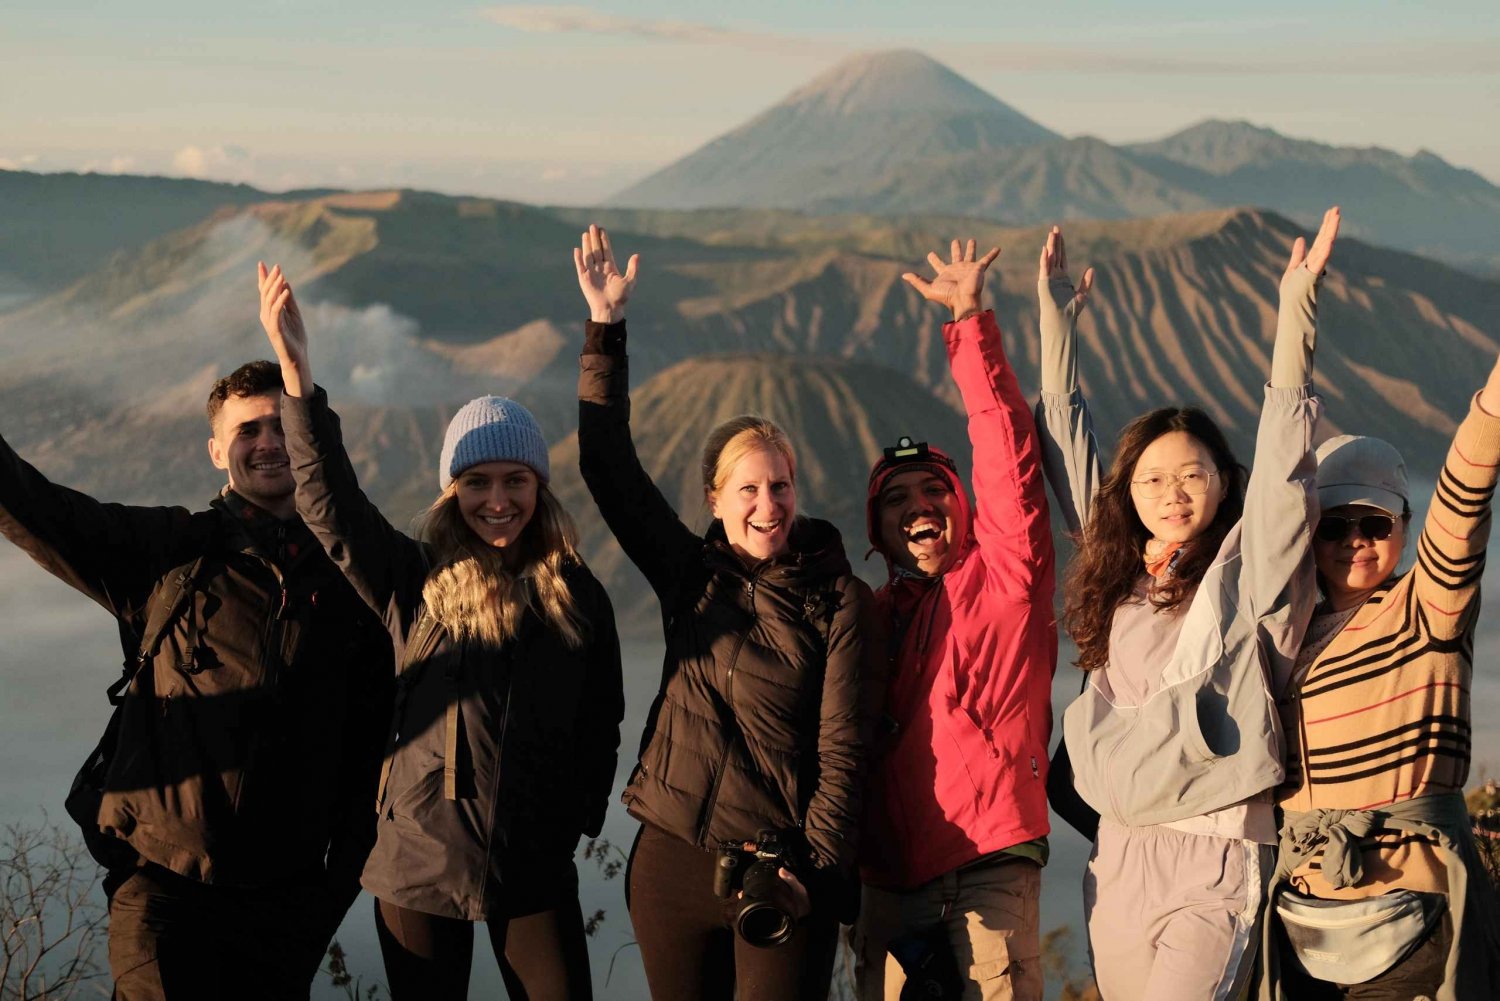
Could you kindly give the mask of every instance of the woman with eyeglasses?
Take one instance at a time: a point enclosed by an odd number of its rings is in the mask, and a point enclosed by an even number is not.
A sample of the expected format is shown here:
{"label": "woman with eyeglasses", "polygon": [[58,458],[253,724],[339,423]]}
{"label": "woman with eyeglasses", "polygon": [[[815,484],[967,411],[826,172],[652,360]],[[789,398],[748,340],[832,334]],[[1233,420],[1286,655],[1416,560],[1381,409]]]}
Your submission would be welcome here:
{"label": "woman with eyeglasses", "polygon": [[1062,235],[1055,227],[1043,251],[1038,284],[1042,310],[1043,391],[1037,414],[1045,469],[1079,543],[1065,582],[1065,619],[1088,681],[1064,715],[1064,737],[1076,792],[1099,816],[1083,891],[1090,950],[1099,992],[1108,1000],[1196,1001],[1241,996],[1253,972],[1264,875],[1271,865],[1276,834],[1271,791],[1283,776],[1283,747],[1266,669],[1294,660],[1316,598],[1310,546],[1314,470],[1312,440],[1321,405],[1311,388],[1318,280],[1332,250],[1340,218],[1331,208],[1310,251],[1299,237],[1281,282],[1281,307],[1252,474],[1248,479],[1214,420],[1193,406],[1151,410],[1122,429],[1111,469],[1101,478],[1088,409],[1078,386],[1074,326],[1085,301],[1069,281]]}
{"label": "woman with eyeglasses", "polygon": [[1498,363],[1458,428],[1432,496],[1411,569],[1397,577],[1412,518],[1406,469],[1398,450],[1380,439],[1344,435],[1318,447],[1316,482],[1321,513],[1312,542],[1321,599],[1289,677],[1278,678],[1279,703],[1288,744],[1288,776],[1278,795],[1284,815],[1280,859],[1270,891],[1274,927],[1267,939],[1264,999],[1425,998],[1458,999],[1500,997],[1500,935],[1495,894],[1479,861],[1462,792],[1470,768],[1470,690],[1479,593],[1500,456],[1500,368]]}

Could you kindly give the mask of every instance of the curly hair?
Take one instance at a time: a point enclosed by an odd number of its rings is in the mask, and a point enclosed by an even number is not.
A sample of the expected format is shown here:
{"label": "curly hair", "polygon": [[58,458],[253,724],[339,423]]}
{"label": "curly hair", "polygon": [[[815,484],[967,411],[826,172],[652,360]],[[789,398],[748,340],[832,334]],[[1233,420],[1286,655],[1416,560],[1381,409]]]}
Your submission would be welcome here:
{"label": "curly hair", "polygon": [[1242,515],[1247,471],[1236,460],[1222,431],[1201,409],[1190,407],[1156,409],[1137,418],[1122,430],[1115,458],[1093,501],[1092,513],[1066,573],[1064,623],[1079,649],[1077,665],[1085,671],[1101,669],[1108,661],[1111,626],[1117,606],[1130,598],[1143,571],[1142,554],[1150,534],[1136,513],[1130,483],[1141,455],[1152,442],[1170,432],[1185,432],[1208,449],[1223,479],[1225,493],[1209,526],[1180,550],[1172,576],[1151,589],[1149,600],[1157,610],[1173,610],[1191,597],[1228,532]]}
{"label": "curly hair", "polygon": [[211,429],[217,430],[217,419],[228,397],[254,397],[274,394],[279,397],[285,388],[279,365],[275,362],[267,360],[256,360],[245,364],[217,381],[212,388],[208,398],[206,410]]}

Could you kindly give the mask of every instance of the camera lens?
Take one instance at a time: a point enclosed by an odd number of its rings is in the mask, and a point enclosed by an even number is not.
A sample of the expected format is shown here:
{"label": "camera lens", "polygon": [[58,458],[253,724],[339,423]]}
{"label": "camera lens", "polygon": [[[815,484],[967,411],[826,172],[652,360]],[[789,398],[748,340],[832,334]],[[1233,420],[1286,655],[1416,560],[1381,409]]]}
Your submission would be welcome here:
{"label": "camera lens", "polygon": [[791,938],[794,928],[790,914],[773,904],[760,902],[750,904],[740,912],[736,924],[738,934],[748,943],[756,947],[768,948],[782,945]]}

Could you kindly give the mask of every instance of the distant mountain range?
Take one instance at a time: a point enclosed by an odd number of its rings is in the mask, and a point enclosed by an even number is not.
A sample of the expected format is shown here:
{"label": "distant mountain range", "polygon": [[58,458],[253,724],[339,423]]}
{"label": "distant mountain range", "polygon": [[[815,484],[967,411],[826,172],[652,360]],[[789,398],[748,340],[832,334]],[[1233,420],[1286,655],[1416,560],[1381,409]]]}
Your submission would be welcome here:
{"label": "distant mountain range", "polygon": [[[63,288],[0,315],[0,433],[56,479],[114,500],[202,502],[221,482],[204,460],[202,403],[213,376],[269,351],[258,327],[252,274],[256,259],[281,261],[299,289],[313,337],[317,377],[341,412],[362,482],[402,526],[435,495],[436,446],[456,405],[485,391],[513,394],[535,410],[553,444],[557,486],[585,529],[585,552],[615,592],[624,620],[653,629],[652,601],[605,534],[576,475],[576,358],[583,314],[568,256],[582,224],[592,217],[610,226],[617,249],[643,253],[642,283],[629,309],[636,426],[641,455],[691,525],[704,523],[694,464],[704,433],[723,416],[755,409],[786,423],[800,449],[802,507],[838,523],[857,566],[878,577],[879,560],[862,563],[864,473],[882,445],[907,433],[967,451],[940,331],[942,316],[899,279],[950,236],[972,234],[1006,247],[989,283],[1008,352],[1025,392],[1035,394],[1037,379],[1035,260],[1045,232],[948,217],[815,216],[773,211],[562,210],[401,191],[270,200],[231,209],[127,251]],[[1180,399],[1208,407],[1248,458],[1269,352],[1277,282],[1297,226],[1272,213],[1223,209],[1150,219],[1070,223],[1067,232],[1071,260],[1099,268],[1098,291],[1082,326],[1084,380],[1106,441],[1124,421],[1151,406]],[[1500,349],[1500,285],[1413,255],[1376,247],[1342,239],[1325,292],[1317,381],[1330,406],[1327,433],[1350,428],[1387,437],[1404,449],[1416,475],[1444,447],[1467,398]]]}
{"label": "distant mountain range", "polygon": [[[271,195],[247,185],[173,178],[68,173],[48,174],[0,170],[0,297],[55,289],[102,266],[114,252],[141,244],[200,221],[221,208],[234,208],[269,199]],[[307,190],[282,197],[300,198],[325,193]]]}
{"label": "distant mountain range", "polygon": [[1117,146],[1090,137],[1062,138],[925,55],[907,50],[858,55],[832,68],[763,113],[614,196],[611,205],[681,209],[743,207],[832,212],[964,215],[1023,225],[1077,218],[1129,218],[1218,207],[1259,206],[1311,224],[1329,204],[1341,204],[1353,233],[1380,243],[1448,260],[1487,274],[1500,274],[1500,189],[1473,171],[1457,168],[1425,150],[1410,158],[1381,148],[1345,148],[1298,140],[1240,121],[1206,121],[1157,142]]}

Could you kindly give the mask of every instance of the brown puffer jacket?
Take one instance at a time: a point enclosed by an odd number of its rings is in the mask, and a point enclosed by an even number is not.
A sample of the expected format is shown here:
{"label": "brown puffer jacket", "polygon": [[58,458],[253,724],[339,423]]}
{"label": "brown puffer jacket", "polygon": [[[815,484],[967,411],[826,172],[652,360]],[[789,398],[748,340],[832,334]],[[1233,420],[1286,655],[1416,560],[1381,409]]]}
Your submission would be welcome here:
{"label": "brown puffer jacket", "polygon": [[[373,798],[393,690],[391,645],[377,621],[299,520],[280,521],[228,491],[204,511],[101,503],[83,494],[51,483],[0,440],[0,532],[53,574],[105,607],[139,637],[163,591],[177,592],[176,577],[197,570],[147,667],[136,672],[124,699],[117,749],[106,776],[98,826],[153,862],[200,882],[228,885],[327,884],[347,907],[374,837]],[[95,683],[82,675],[68,682],[105,686],[118,673],[102,663]]]}
{"label": "brown puffer jacket", "polygon": [[852,573],[837,530],[826,522],[799,518],[787,554],[749,568],[730,550],[719,522],[701,537],[684,525],[639,462],[630,434],[625,324],[590,324],[580,375],[579,467],[603,516],[627,555],[643,573],[660,600],[667,647],[661,689],[646,721],[639,762],[622,797],[631,815],[701,848],[755,838],[761,829],[776,829],[800,847],[802,866],[846,871],[854,864],[865,762],[867,711],[877,666],[872,593]]}

